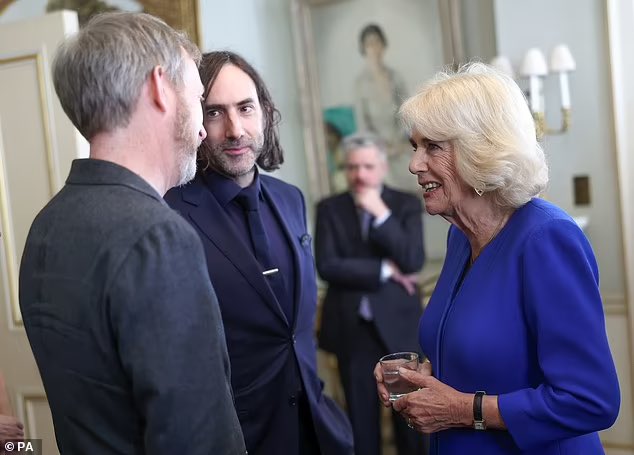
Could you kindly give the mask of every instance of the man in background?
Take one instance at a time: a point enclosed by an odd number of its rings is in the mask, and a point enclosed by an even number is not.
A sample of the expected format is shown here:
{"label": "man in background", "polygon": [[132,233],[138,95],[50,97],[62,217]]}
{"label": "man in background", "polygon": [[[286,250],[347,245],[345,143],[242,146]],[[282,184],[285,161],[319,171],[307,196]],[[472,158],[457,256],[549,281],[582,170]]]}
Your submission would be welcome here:
{"label": "man in background", "polygon": [[[354,433],[355,450],[362,455],[377,455],[381,453],[380,408],[373,371],[379,358],[391,352],[420,351],[416,337],[418,324],[422,311],[416,276],[423,266],[424,260],[421,202],[415,196],[391,189],[382,183],[388,170],[385,145],[376,135],[359,134],[345,137],[342,144],[348,191],[322,200],[317,207],[316,230],[316,261],[319,274],[329,284],[324,303],[320,334],[320,347],[337,355],[340,376]],[[401,417],[393,413],[395,439],[399,455],[419,455],[424,452],[424,438],[409,428]]]}
{"label": "man in background", "polygon": [[64,110],[90,144],[90,159],[75,160],[64,187],[35,218],[27,239],[20,270],[20,303],[26,331],[44,383],[53,418],[59,450],[63,455],[112,454],[245,454],[244,442],[232,400],[229,363],[218,304],[206,270],[201,242],[193,229],[164,203],[162,196],[170,187],[188,182],[196,172],[196,149],[206,135],[202,125],[201,98],[203,89],[197,69],[200,53],[194,44],[160,20],[146,14],[112,13],[99,15],[61,46],[54,60],[54,85]]}
{"label": "man in background", "polygon": [[232,368],[232,380],[238,414],[250,455],[349,455],[353,453],[350,425],[344,413],[322,394],[322,384],[317,375],[314,329],[317,291],[311,243],[306,224],[304,199],[298,188],[261,173],[258,168],[268,171],[278,169],[284,160],[276,129],[280,116],[262,79],[251,65],[233,52],[211,52],[203,56],[200,71],[204,87],[204,121],[207,137],[199,149],[199,165],[201,170],[191,184],[171,190],[166,196],[167,202],[176,209],[196,228],[203,242],[210,275],[219,298]]}

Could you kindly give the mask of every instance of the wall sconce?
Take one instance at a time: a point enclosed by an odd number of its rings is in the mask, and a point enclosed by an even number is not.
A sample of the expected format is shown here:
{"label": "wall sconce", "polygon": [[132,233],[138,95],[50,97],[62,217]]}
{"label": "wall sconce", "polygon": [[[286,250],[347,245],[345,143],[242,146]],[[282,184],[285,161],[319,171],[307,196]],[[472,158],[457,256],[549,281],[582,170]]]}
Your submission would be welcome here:
{"label": "wall sconce", "polygon": [[[520,67],[520,76],[529,79],[529,102],[531,111],[535,120],[538,137],[548,134],[562,134],[569,129],[571,121],[571,106],[568,73],[576,69],[576,64],[567,45],[561,44],[553,49],[550,56],[550,69],[543,54],[539,48],[532,48],[527,51]],[[561,100],[562,123],[559,129],[552,129],[547,126],[545,115],[545,106],[543,92],[543,78],[549,74],[549,68],[551,73],[559,73]],[[492,60],[491,64],[512,77],[514,77],[513,69],[507,57],[499,56]]]}

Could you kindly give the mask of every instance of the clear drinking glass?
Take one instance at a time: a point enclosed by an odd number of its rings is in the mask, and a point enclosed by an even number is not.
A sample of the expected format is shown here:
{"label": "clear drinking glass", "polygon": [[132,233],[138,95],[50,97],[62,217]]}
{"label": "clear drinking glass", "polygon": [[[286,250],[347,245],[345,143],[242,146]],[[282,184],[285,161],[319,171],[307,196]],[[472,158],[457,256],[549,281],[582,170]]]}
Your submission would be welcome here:
{"label": "clear drinking glass", "polygon": [[418,390],[418,387],[400,376],[398,372],[399,368],[406,368],[412,370],[418,370],[419,357],[417,353],[413,352],[400,352],[386,355],[380,359],[380,363],[383,375],[383,381],[389,393],[389,400],[394,401],[403,396],[411,392]]}

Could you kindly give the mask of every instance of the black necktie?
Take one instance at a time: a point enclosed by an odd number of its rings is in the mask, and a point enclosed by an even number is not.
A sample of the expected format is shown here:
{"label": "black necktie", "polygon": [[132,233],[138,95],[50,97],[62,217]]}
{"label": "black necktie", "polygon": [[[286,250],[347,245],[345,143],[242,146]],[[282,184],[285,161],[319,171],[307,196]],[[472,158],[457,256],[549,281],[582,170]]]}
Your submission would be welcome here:
{"label": "black necktie", "polygon": [[279,269],[279,264],[276,264],[270,251],[269,242],[259,208],[259,200],[257,188],[251,187],[246,187],[235,198],[239,205],[245,210],[255,257],[262,267],[262,273],[266,276],[269,283],[281,306],[290,322],[292,316],[292,300],[288,298],[283,274]]}
{"label": "black necktie", "polygon": [[[359,217],[360,221],[361,231],[362,238],[364,242],[368,240],[369,233],[373,220],[373,216],[367,211],[363,209],[359,209]],[[358,309],[358,313],[361,318],[367,321],[373,320],[373,314],[371,306],[367,295],[363,295],[361,299],[360,304]]]}
{"label": "black necktie", "polygon": [[371,214],[365,210],[361,209],[359,214],[361,229],[362,238],[365,242],[368,238],[369,232],[373,218]]}

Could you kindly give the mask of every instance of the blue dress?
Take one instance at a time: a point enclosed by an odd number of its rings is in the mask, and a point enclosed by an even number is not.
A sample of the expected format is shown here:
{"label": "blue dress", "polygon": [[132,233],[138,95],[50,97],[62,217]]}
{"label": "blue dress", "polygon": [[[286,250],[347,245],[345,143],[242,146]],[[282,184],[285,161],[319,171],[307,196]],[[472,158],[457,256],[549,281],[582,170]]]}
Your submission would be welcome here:
{"label": "blue dress", "polygon": [[604,453],[597,432],[612,425],[618,413],[620,394],[616,371],[607,341],[602,303],[598,285],[598,268],[589,242],[574,221],[562,210],[542,199],[533,199],[515,212],[501,232],[490,242],[461,280],[471,253],[469,244],[464,234],[453,226],[449,230],[447,254],[438,283],[420,323],[419,338],[423,350],[432,363],[435,377],[459,391],[470,393],[481,390],[490,395],[498,395],[500,413],[509,431],[492,430],[478,431],[468,428],[445,430],[432,435],[430,455],[499,454],[579,455]]}

